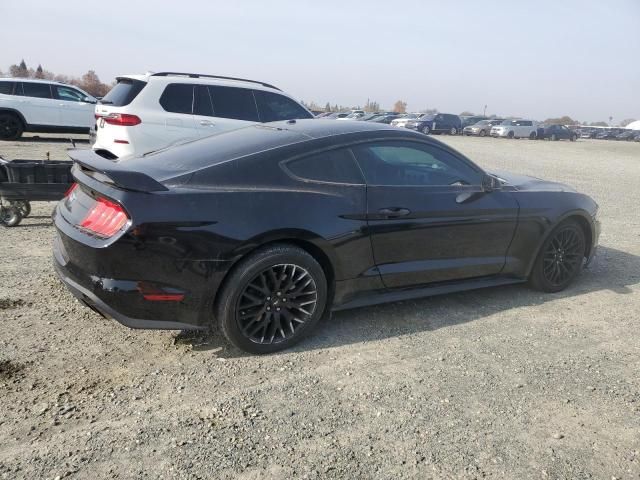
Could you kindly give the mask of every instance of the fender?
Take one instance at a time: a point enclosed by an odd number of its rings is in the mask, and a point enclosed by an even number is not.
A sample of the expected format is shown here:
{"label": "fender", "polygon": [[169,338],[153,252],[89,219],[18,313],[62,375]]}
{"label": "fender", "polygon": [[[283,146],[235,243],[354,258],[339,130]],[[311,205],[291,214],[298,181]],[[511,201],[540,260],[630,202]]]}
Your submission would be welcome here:
{"label": "fender", "polygon": [[535,250],[528,263],[525,271],[527,279],[529,277],[542,247],[549,236],[557,226],[565,220],[571,217],[578,217],[585,220],[591,231],[591,243],[586,239],[588,243],[586,246],[587,249],[585,253],[587,258],[591,257],[594,244],[594,239],[597,239],[598,234],[592,217],[586,210],[580,209],[575,209],[564,213],[558,217],[550,224],[541,238]]}
{"label": "fender", "polygon": [[28,128],[29,124],[28,123],[21,112],[15,109],[11,108],[4,107],[0,107],[0,113],[12,113],[19,117],[25,129]]}

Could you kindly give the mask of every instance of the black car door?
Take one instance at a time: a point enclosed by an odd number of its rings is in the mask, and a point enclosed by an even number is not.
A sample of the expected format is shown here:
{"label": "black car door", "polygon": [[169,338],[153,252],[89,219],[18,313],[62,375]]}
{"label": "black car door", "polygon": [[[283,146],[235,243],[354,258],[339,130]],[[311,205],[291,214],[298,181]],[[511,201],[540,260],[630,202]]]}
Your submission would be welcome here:
{"label": "black car door", "polygon": [[506,254],[517,224],[518,204],[510,193],[499,190],[485,192],[481,186],[484,173],[473,164],[449,149],[417,141],[381,141],[356,146],[352,148],[367,181],[367,218],[375,261],[385,286],[389,288],[409,287],[451,280],[486,276],[498,274],[504,266]]}

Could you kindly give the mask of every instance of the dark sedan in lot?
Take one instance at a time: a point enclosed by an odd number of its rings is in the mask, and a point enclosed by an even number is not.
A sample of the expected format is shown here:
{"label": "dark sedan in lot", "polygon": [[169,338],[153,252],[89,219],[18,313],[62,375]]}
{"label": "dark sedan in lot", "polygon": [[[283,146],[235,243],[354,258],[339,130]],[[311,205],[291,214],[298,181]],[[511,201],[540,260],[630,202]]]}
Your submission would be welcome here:
{"label": "dark sedan in lot", "polygon": [[269,353],[293,345],[311,331],[317,322],[334,310],[484,287],[525,282],[542,291],[557,292],[567,287],[594,254],[599,234],[596,203],[589,197],[561,184],[500,172],[486,172],[463,155],[440,142],[416,132],[368,122],[337,122],[330,120],[294,120],[238,129],[139,157],[111,161],[89,150],[71,150],[76,183],[55,209],[54,265],[62,281],[83,303],[98,312],[133,328],[204,329],[217,324],[231,343],[248,352]]}
{"label": "dark sedan in lot", "polygon": [[447,133],[452,135],[456,135],[462,132],[462,122],[459,116],[451,114],[441,113],[436,114],[426,114],[414,120],[412,120],[406,123],[406,128],[415,130],[425,134],[436,133]]}
{"label": "dark sedan in lot", "polygon": [[565,140],[576,141],[578,137],[578,133],[569,129],[565,126],[561,125],[548,125],[550,126],[545,126],[538,129],[537,134],[537,139],[548,139],[552,141]]}

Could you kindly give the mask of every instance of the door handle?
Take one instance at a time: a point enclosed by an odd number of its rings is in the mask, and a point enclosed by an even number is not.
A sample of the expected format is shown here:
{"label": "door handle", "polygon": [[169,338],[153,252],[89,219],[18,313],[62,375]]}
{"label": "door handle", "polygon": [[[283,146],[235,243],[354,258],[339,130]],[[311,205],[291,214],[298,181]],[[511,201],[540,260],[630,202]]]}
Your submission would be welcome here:
{"label": "door handle", "polygon": [[198,123],[203,126],[214,126],[216,125],[212,122],[207,120],[202,120]]}
{"label": "door handle", "polygon": [[381,208],[378,212],[382,215],[388,218],[394,218],[406,216],[412,212],[408,209],[399,207],[388,207],[386,208]]}

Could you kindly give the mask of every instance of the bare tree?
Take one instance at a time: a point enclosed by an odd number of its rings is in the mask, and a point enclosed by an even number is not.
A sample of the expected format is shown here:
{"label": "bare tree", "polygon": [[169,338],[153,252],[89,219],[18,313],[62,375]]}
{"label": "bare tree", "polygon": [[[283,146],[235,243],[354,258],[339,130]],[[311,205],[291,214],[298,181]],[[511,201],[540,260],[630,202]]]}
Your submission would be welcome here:
{"label": "bare tree", "polygon": [[398,100],[394,105],[394,112],[399,113],[406,113],[406,110],[407,102],[401,101],[403,100]]}

